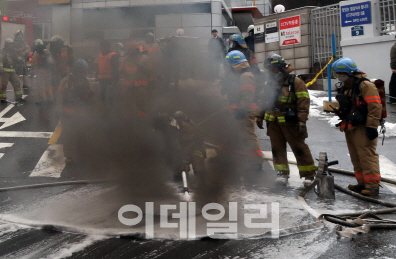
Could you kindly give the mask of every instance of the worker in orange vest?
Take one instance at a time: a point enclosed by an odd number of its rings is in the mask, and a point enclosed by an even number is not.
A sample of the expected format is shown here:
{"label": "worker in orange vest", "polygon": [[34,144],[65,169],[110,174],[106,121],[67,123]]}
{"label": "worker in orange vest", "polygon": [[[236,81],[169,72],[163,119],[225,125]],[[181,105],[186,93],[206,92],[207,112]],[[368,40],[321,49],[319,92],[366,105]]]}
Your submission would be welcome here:
{"label": "worker in orange vest", "polygon": [[135,103],[136,108],[138,117],[145,117],[146,113],[148,97],[148,79],[150,68],[148,61],[148,57],[140,52],[139,51],[139,45],[134,42],[130,42],[127,47],[127,53],[125,58],[120,67],[120,75],[123,80],[123,96],[124,96],[126,112],[127,116],[131,115],[131,103]]}
{"label": "worker in orange vest", "polygon": [[162,72],[163,67],[162,64],[162,54],[160,46],[156,43],[154,39],[154,35],[152,33],[148,33],[145,38],[144,42],[140,45],[140,51],[144,53],[148,58],[149,64],[151,67],[149,81],[151,91],[152,90],[156,88],[160,88],[158,85],[160,84],[160,80],[163,73]]}
{"label": "worker in orange vest", "polygon": [[100,47],[101,51],[99,55],[99,59],[98,63],[99,67],[98,76],[100,96],[103,102],[107,100],[107,101],[111,101],[114,94],[114,88],[118,82],[119,78],[119,59],[116,53],[111,51],[111,45],[109,41],[105,40],[100,43]]}

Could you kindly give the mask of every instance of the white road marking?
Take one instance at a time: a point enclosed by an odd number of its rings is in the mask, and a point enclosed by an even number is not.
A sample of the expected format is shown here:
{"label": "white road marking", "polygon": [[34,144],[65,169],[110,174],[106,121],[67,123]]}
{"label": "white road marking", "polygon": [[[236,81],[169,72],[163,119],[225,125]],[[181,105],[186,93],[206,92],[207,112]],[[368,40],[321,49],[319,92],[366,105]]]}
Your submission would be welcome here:
{"label": "white road marking", "polygon": [[11,104],[9,105],[4,109],[0,112],[0,117],[2,117],[3,116],[13,108],[16,106],[12,104]]}
{"label": "white road marking", "polygon": [[0,160],[4,155],[4,153],[0,153]]}
{"label": "white road marking", "polygon": [[0,128],[0,129],[4,129],[5,128],[13,125],[26,120],[19,112],[16,112],[12,117],[8,118],[1,118],[0,116],[0,122],[4,122],[4,123]]}
{"label": "white road marking", "polygon": [[394,163],[383,155],[381,155],[379,156],[380,168],[381,176],[387,178],[394,180],[396,180],[396,164]]}
{"label": "white road marking", "polygon": [[63,151],[63,145],[59,144],[55,144],[49,146],[40,159],[33,171],[30,175],[30,177],[50,177],[59,178],[65,166],[65,159]]}
{"label": "white road marking", "polygon": [[0,149],[3,148],[12,147],[14,143],[0,143]]}
{"label": "white road marking", "polygon": [[32,132],[14,131],[0,131],[0,137],[13,137],[32,138],[48,138],[48,139],[52,136],[53,132]]}

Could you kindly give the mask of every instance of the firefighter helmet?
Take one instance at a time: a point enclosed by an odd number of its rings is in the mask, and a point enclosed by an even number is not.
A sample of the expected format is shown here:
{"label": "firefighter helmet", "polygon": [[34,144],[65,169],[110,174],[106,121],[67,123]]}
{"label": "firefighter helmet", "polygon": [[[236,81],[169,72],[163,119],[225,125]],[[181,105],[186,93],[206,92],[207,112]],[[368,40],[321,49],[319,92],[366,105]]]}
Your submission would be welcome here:
{"label": "firefighter helmet", "polygon": [[184,36],[184,30],[180,28],[181,29],[177,29],[176,34],[178,36]]}
{"label": "firefighter helmet", "polygon": [[188,121],[189,119],[187,115],[183,112],[182,111],[178,111],[174,113],[173,118],[177,121]]}
{"label": "firefighter helmet", "polygon": [[354,72],[356,72],[360,71],[354,61],[349,58],[342,58],[333,63],[332,67],[332,71],[336,73],[346,73],[350,76],[352,76]]}
{"label": "firefighter helmet", "polygon": [[247,32],[251,32],[249,31],[254,30],[254,25],[250,25],[248,28]]}
{"label": "firefighter helmet", "polygon": [[241,51],[235,50],[230,52],[229,52],[226,57],[227,62],[232,66],[237,65],[244,62],[247,62],[247,60],[245,56]]}
{"label": "firefighter helmet", "polygon": [[56,42],[63,43],[64,41],[63,37],[59,35],[56,35],[51,38],[51,42]]}
{"label": "firefighter helmet", "polygon": [[268,69],[278,68],[279,69],[285,68],[288,64],[285,61],[280,55],[276,54],[273,54],[266,58],[266,59],[264,62],[264,67],[266,67]]}
{"label": "firefighter helmet", "polygon": [[41,39],[37,39],[34,44],[37,46],[41,46],[44,45],[43,41]]}
{"label": "firefighter helmet", "polygon": [[88,64],[85,60],[81,59],[79,59],[75,61],[73,65],[73,72],[84,72],[84,73],[88,71]]}
{"label": "firefighter helmet", "polygon": [[245,38],[241,35],[237,34],[233,34],[230,38],[230,41],[233,41],[238,42],[239,45],[246,44]]}
{"label": "firefighter helmet", "polygon": [[22,35],[23,37],[23,31],[21,30],[17,30],[14,36]]}
{"label": "firefighter helmet", "polygon": [[10,38],[7,38],[5,41],[5,45],[13,44],[14,42],[14,40]]}

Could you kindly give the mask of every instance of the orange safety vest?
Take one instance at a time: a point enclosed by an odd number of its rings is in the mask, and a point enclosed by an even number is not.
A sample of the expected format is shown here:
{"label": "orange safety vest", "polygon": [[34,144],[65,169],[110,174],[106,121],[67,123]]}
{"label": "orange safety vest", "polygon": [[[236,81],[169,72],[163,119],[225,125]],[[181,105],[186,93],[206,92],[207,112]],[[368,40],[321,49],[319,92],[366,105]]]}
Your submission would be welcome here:
{"label": "orange safety vest", "polygon": [[113,55],[117,55],[116,54],[115,52],[111,52],[105,56],[103,56],[101,52],[99,55],[99,71],[98,78],[103,79],[108,79],[112,78],[112,69],[110,61]]}

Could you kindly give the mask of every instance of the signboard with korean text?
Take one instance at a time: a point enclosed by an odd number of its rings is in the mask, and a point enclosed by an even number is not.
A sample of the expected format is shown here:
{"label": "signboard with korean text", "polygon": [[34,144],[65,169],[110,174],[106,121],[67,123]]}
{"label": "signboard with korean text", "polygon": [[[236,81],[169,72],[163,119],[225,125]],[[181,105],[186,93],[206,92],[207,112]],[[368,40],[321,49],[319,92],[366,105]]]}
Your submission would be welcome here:
{"label": "signboard with korean text", "polygon": [[254,39],[255,43],[260,42],[264,42],[265,40],[264,33],[265,35],[264,24],[262,24],[260,25],[255,26],[254,31]]}
{"label": "signboard with korean text", "polygon": [[364,27],[362,26],[355,26],[351,28],[351,32],[352,36],[360,36],[364,35]]}
{"label": "signboard with korean text", "polygon": [[279,24],[280,46],[284,46],[288,45],[299,44],[301,43],[301,20],[299,15],[298,16],[288,17],[290,18],[279,19]]}
{"label": "signboard with korean text", "polygon": [[48,4],[67,4],[71,2],[70,0],[39,0],[38,3],[39,5]]}
{"label": "signboard with korean text", "polygon": [[271,23],[267,23],[265,27],[265,42],[267,43],[278,42],[279,40],[279,36],[277,22],[273,22]]}
{"label": "signboard with korean text", "polygon": [[369,1],[365,2],[354,4],[349,5],[341,6],[341,19],[342,27],[352,26],[366,24],[370,24],[372,23],[371,14],[371,3],[372,2]]}

